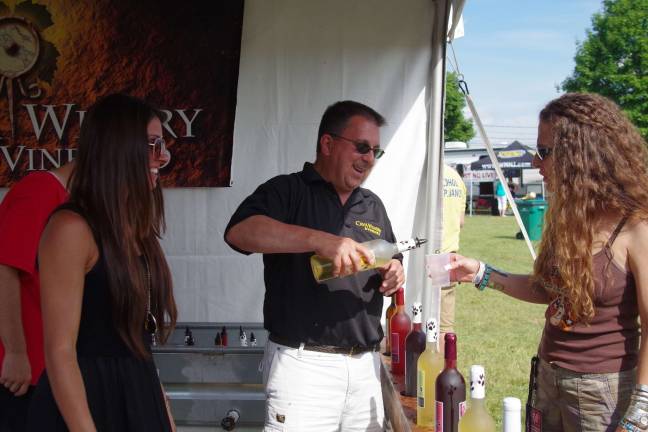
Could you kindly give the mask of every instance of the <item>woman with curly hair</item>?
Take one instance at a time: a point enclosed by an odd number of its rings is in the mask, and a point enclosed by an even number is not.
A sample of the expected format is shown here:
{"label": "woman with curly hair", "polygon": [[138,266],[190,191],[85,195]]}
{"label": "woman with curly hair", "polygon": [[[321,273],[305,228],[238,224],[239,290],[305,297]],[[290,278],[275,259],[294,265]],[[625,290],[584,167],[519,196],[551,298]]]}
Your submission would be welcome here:
{"label": "woman with curly hair", "polygon": [[545,325],[539,348],[533,413],[529,417],[542,424],[542,431],[600,431],[647,430],[648,424],[648,346],[640,343],[640,330],[648,331],[648,228],[648,154],[646,143],[622,111],[610,100],[594,94],[568,93],[550,102],[540,113],[538,144],[534,164],[540,171],[549,192],[545,229],[532,275],[512,275],[471,258],[457,256],[452,266],[457,280],[475,283],[478,289],[490,288],[527,302],[547,304]]}

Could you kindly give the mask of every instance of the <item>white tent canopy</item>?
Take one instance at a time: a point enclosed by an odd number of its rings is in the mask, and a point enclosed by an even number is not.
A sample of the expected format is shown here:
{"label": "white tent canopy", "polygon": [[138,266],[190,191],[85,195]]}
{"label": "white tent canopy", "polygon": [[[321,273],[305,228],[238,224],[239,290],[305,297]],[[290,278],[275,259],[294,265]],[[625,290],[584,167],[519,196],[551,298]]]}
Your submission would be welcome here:
{"label": "white tent canopy", "polygon": [[[353,99],[370,105],[387,118],[389,124],[382,129],[382,145],[387,151],[365,184],[382,198],[389,214],[397,237],[403,239],[416,235],[432,238],[429,250],[437,249],[441,222],[437,203],[442,150],[442,112],[445,42],[450,3],[459,17],[464,0],[365,0],[314,2],[298,0],[246,0],[245,4],[232,167],[232,187],[225,188],[165,189],[168,230],[163,242],[172,270],[180,321],[261,321],[264,292],[261,255],[257,254],[248,257],[234,252],[223,241],[224,227],[238,204],[261,183],[276,175],[300,170],[304,161],[314,161],[318,123],[324,109],[336,100]],[[417,266],[418,275],[410,265],[406,287],[408,304],[420,297],[425,285],[421,267]]]}

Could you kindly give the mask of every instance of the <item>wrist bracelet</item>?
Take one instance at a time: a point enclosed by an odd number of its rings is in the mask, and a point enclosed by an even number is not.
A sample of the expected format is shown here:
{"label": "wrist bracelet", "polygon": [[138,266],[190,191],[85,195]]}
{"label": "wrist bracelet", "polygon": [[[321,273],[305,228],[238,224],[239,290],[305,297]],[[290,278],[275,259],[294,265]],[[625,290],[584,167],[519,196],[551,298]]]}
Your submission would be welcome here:
{"label": "wrist bracelet", "polygon": [[479,268],[474,277],[473,278],[472,283],[476,286],[474,287],[478,287],[480,283],[483,278],[486,265],[483,261],[479,261]]}
{"label": "wrist bracelet", "polygon": [[480,282],[477,286],[477,288],[481,291],[482,291],[486,288],[490,278],[491,272],[493,271],[493,267],[485,263],[485,267],[484,274]]}
{"label": "wrist bracelet", "polygon": [[630,398],[630,404],[627,409],[624,416],[618,425],[628,431],[640,431],[648,429],[648,386],[640,384],[637,384]]}

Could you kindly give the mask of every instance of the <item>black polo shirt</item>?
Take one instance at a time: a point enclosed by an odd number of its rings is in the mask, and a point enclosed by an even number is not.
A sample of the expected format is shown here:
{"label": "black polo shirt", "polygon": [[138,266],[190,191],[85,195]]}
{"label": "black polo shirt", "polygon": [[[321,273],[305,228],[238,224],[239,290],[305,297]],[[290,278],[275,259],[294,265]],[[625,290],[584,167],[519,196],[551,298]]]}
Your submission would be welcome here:
{"label": "black polo shirt", "polygon": [[[383,280],[376,269],[341,278],[336,278],[320,284],[316,282],[312,273],[309,260],[313,252],[289,254],[264,254],[264,277],[266,289],[264,303],[264,327],[272,334],[283,339],[298,342],[345,347],[370,345],[378,343],[383,336],[380,320],[383,303],[383,296],[378,289]],[[391,242],[395,241],[391,225],[381,200],[372,192],[363,188],[355,189],[343,207],[335,188],[317,173],[311,163],[306,163],[302,172],[274,177],[257,188],[255,192],[246,198],[233,215],[224,233],[236,224],[253,215],[264,215],[285,223],[303,226],[350,238],[360,242],[381,238]],[[250,253],[231,246],[239,252]]]}

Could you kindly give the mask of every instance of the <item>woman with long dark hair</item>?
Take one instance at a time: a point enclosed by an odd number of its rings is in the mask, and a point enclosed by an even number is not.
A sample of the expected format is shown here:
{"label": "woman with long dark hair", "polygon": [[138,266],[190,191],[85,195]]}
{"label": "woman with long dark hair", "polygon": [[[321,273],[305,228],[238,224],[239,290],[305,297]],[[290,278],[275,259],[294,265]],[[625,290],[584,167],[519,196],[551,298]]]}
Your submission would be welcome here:
{"label": "woman with long dark hair", "polygon": [[610,100],[594,94],[568,93],[550,102],[540,113],[538,144],[534,165],[539,168],[549,192],[545,229],[532,276],[509,274],[473,259],[458,256],[453,266],[460,281],[476,283],[479,289],[491,288],[523,301],[547,304],[544,329],[539,348],[533,412],[529,416],[544,431],[592,431],[645,430],[648,419],[648,344],[640,343],[640,334],[648,334],[648,166],[646,143],[624,113]]}
{"label": "woman with long dark hair", "polygon": [[158,170],[166,158],[160,115],[143,101],[117,93],[103,98],[87,112],[81,130],[75,168],[70,187],[70,201],[53,213],[42,236],[39,255],[46,369],[37,386],[30,411],[29,430],[114,431],[169,431],[173,428],[149,347],[156,338],[164,342],[174,326],[177,315],[169,268],[159,243],[164,224],[162,193],[158,181]]}

